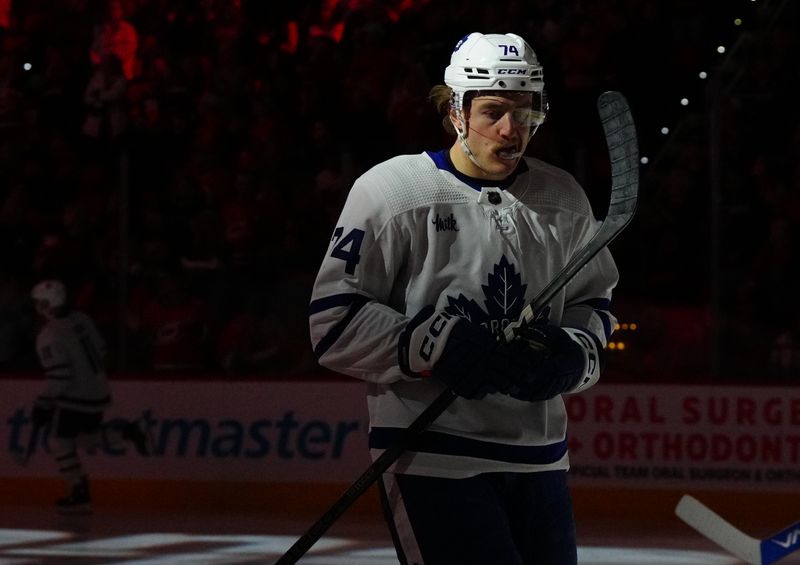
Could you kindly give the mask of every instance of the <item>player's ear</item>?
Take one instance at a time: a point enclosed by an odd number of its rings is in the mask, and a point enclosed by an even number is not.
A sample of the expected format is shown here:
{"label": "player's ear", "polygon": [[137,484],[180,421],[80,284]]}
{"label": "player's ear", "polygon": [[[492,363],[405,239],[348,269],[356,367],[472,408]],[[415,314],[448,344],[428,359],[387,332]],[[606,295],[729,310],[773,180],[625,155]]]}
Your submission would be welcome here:
{"label": "player's ear", "polygon": [[[449,110],[449,115],[450,121],[453,125],[456,131],[463,131],[466,136],[467,133],[467,128],[465,123],[459,118],[457,113],[455,109],[451,107]],[[464,113],[466,114],[469,110],[465,108]],[[467,117],[465,114],[465,121]]]}

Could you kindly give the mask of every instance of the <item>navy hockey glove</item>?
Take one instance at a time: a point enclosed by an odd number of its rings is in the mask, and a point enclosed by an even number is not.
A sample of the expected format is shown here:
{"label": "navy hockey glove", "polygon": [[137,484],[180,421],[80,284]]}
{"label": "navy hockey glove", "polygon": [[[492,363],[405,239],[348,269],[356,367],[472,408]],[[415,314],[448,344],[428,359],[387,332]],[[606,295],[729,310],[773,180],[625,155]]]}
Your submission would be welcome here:
{"label": "navy hockey glove", "polygon": [[508,378],[498,372],[497,358],[503,356],[503,346],[485,329],[462,318],[435,309],[431,306],[425,306],[409,323],[401,334],[398,345],[398,356],[401,369],[409,376],[418,377],[432,376],[448,385],[457,395],[467,398],[478,399],[494,392],[503,392],[510,384]]}
{"label": "navy hockey glove", "polygon": [[509,351],[507,371],[513,383],[507,390],[508,394],[520,400],[532,401],[545,400],[562,393],[577,392],[587,389],[597,381],[600,373],[602,348],[599,342],[585,331],[573,328],[562,328],[557,326],[541,324],[535,324],[517,329],[517,337],[507,344]]}

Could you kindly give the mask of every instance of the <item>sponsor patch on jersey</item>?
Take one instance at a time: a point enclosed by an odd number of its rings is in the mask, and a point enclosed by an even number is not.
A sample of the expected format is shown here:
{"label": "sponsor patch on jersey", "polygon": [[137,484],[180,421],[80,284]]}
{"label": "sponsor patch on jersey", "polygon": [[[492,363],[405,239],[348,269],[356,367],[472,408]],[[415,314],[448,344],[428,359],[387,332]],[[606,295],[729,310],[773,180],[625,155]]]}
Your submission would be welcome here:
{"label": "sponsor patch on jersey", "polygon": [[444,231],[460,231],[457,224],[457,219],[455,218],[453,213],[451,213],[447,216],[442,217],[438,212],[435,217],[430,221],[435,227],[437,232]]}

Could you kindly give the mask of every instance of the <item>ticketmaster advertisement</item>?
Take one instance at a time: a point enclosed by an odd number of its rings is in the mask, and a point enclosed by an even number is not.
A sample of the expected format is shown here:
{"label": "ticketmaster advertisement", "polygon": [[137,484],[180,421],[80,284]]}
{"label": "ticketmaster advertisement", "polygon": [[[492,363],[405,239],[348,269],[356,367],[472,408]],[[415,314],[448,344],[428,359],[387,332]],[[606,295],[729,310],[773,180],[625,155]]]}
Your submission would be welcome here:
{"label": "ticketmaster advertisement", "polygon": [[[124,420],[143,419],[151,435],[155,453],[151,458],[138,456],[131,444],[103,445],[85,458],[85,464],[93,477],[251,481],[305,481],[348,482],[368,465],[365,384],[358,382],[225,382],[148,380],[112,382],[113,405],[106,413],[106,426],[117,426]],[[48,453],[48,435],[36,438],[28,463],[20,466],[31,437],[31,405],[42,385],[33,380],[0,380],[0,409],[3,421],[3,448],[8,456],[0,459],[0,473],[4,476],[54,476],[55,466]]]}
{"label": "ticketmaster advertisement", "polygon": [[[113,382],[114,404],[107,412],[107,426],[119,425],[123,420],[140,419],[147,425],[156,449],[152,457],[139,457],[130,445],[102,445],[84,458],[88,471],[97,478],[178,479],[241,481],[352,483],[368,466],[365,385],[358,381],[323,382],[305,381],[207,381],[127,380]],[[793,388],[715,387],[659,385],[646,386],[601,384],[583,393],[564,397],[570,419],[569,436],[572,482],[576,485],[796,491],[800,486],[800,390]],[[31,443],[31,406],[42,385],[36,379],[8,379],[0,381],[0,409],[3,456],[0,460],[0,477],[52,477],[55,473],[47,433],[38,434]]]}

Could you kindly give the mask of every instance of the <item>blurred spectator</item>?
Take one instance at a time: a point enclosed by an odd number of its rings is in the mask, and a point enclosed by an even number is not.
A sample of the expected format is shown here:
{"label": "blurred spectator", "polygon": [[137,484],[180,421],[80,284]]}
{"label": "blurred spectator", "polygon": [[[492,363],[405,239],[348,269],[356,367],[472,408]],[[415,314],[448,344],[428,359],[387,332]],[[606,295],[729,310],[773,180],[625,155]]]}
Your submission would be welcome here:
{"label": "blurred spectator", "polygon": [[275,312],[271,312],[267,304],[269,299],[253,291],[242,308],[234,312],[220,333],[217,345],[217,362],[219,367],[227,373],[242,374],[267,373],[271,371],[285,371],[292,368],[294,361],[287,355],[291,338]]}
{"label": "blurred spectator", "polygon": [[[0,33],[10,27],[11,21],[12,0],[0,0]],[[0,38],[2,37],[0,34]]]}
{"label": "blurred spectator", "polygon": [[96,65],[100,65],[106,55],[114,55],[120,60],[123,74],[127,80],[132,80],[136,74],[138,38],[138,34],[135,28],[126,20],[121,0],[110,0],[108,4],[108,12],[106,20],[96,29],[94,38],[90,51],[90,60]]}
{"label": "blurred spectator", "polygon": [[4,270],[0,270],[0,370],[20,370],[28,363],[35,362],[35,357],[32,356],[33,345],[28,337],[32,332],[34,320],[30,309],[26,307],[27,299],[27,289],[22,287],[19,280],[10,273]]}
{"label": "blurred spectator", "polygon": [[209,369],[209,322],[207,305],[197,297],[189,293],[186,280],[177,270],[164,270],[156,274],[154,291],[152,295],[140,296],[137,302],[132,305],[131,329],[141,339],[146,357],[149,361],[146,365],[157,371],[176,372],[197,372]]}
{"label": "blurred spectator", "polygon": [[767,371],[769,375],[792,383],[797,385],[798,374],[800,374],[800,335],[796,326],[781,333],[776,337],[769,353]]}
{"label": "blurred spectator", "polygon": [[[433,109],[418,93],[441,79],[438,63],[464,31],[486,26],[531,37],[543,62],[553,106],[531,149],[583,179],[593,205],[607,196],[607,153],[598,132],[593,99],[601,89],[625,91],[635,112],[642,150],[651,160],[642,170],[643,199],[637,220],[613,248],[626,274],[622,291],[662,312],[671,306],[699,317],[709,293],[710,228],[707,121],[701,85],[695,79],[698,65],[716,75],[716,47],[728,5],[709,10],[701,3],[603,0],[599,2],[510,2],[502,7],[422,0],[331,0],[279,5],[256,0],[187,2],[97,0],[0,2],[0,247],[7,273],[17,283],[54,271],[77,281],[87,308],[104,312],[105,330],[118,318],[119,290],[107,277],[130,276],[135,338],[144,338],[142,303],[160,304],[144,282],[177,264],[186,280],[183,303],[205,302],[206,344],[225,342],[224,350],[235,353],[190,360],[192,366],[272,370],[270,346],[250,345],[263,359],[245,362],[231,336],[253,334],[248,343],[266,343],[271,314],[303,321],[308,272],[314,271],[351,181],[385,156],[444,145],[441,129],[424,115]],[[793,251],[800,219],[799,149],[800,119],[790,96],[799,84],[796,24],[799,3],[785,2],[780,12],[763,3],[751,3],[738,49],[726,23],[732,73],[723,99],[719,147],[723,163],[720,223],[723,347],[740,353],[729,369],[765,366],[778,336],[791,331],[796,309],[781,302],[774,289],[795,284],[797,275],[786,257]],[[255,283],[259,294],[273,293],[292,279],[296,294],[278,308],[259,307],[261,315],[222,298],[245,293]],[[281,366],[309,367],[306,329],[299,323],[284,324]],[[671,339],[672,321],[645,323],[656,335]],[[686,90],[692,103],[685,109],[672,102]],[[122,149],[130,163],[123,181],[120,166]],[[126,145],[109,143],[127,129]],[[667,124],[675,134],[663,138],[657,130]],[[789,224],[768,226],[779,215]],[[13,291],[5,303],[13,312]]]}
{"label": "blurred spectator", "polygon": [[797,262],[797,234],[792,225],[786,218],[778,216],[771,219],[767,227],[767,231],[749,269],[755,283],[755,302],[758,312],[758,319],[773,335],[777,333],[784,334],[793,329],[800,317],[800,310],[792,299],[778,289],[792,289],[800,286],[800,266]]}
{"label": "blurred spectator", "polygon": [[119,59],[113,54],[107,54],[102,57],[86,87],[84,99],[87,111],[82,130],[84,134],[93,139],[113,140],[118,138],[127,130],[127,117],[128,109],[126,95],[127,81],[122,72],[122,67]]}
{"label": "blurred spectator", "polygon": [[21,126],[21,116],[26,105],[18,83],[19,67],[20,63],[10,54],[0,52],[0,130],[9,133],[15,128]]}

